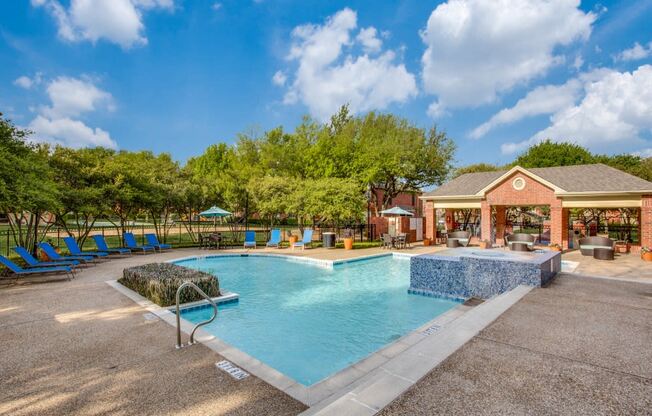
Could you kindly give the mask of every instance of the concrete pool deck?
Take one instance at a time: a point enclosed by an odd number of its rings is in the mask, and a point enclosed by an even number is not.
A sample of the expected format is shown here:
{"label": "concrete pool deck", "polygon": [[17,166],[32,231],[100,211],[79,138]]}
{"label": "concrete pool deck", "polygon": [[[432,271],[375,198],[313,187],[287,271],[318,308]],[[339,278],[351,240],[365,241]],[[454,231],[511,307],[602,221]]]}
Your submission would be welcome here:
{"label": "concrete pool deck", "polygon": [[[222,357],[200,344],[180,351],[174,349],[175,329],[160,320],[146,320],[146,311],[104,283],[119,277],[124,267],[187,256],[216,253],[193,249],[183,249],[155,255],[129,257],[104,263],[81,271],[76,280],[30,285],[16,285],[0,289],[0,375],[0,414],[24,415],[32,414],[297,414],[307,409],[304,405],[254,376],[238,382],[214,366]],[[534,290],[387,408],[387,414],[433,414],[442,399],[441,412],[489,413],[503,408],[520,414],[529,401],[543,413],[587,412],[589,408],[599,413],[629,413],[633,409],[650,408],[652,370],[648,367],[652,361],[652,286],[563,275],[547,288]],[[267,249],[263,251],[328,259],[349,258],[386,252],[380,249],[346,251],[319,249],[300,251]],[[633,257],[629,279],[647,273],[651,266]],[[405,252],[413,254],[443,250],[439,248],[418,246]],[[542,314],[548,318],[542,332],[531,321]],[[441,385],[449,385],[451,389],[438,391]],[[478,392],[493,385],[486,395]],[[414,408],[422,400],[422,407]]]}

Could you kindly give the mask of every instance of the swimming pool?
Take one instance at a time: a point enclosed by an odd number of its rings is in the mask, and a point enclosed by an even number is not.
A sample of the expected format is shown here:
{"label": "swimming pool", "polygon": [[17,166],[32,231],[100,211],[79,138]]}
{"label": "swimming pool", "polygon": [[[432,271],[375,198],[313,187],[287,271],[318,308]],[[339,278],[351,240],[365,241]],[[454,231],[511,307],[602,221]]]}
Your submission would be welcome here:
{"label": "swimming pool", "polygon": [[[239,293],[239,302],[220,306],[217,320],[203,328],[212,334],[306,386],[310,386],[349,366],[454,307],[460,304],[456,301],[408,294],[410,279],[410,259],[388,256],[335,265],[331,268],[318,264],[305,263],[279,256],[251,256],[218,256],[176,261],[180,265],[208,272],[218,276],[221,288]],[[197,323],[211,317],[211,308],[182,311],[182,317],[190,322]]]}

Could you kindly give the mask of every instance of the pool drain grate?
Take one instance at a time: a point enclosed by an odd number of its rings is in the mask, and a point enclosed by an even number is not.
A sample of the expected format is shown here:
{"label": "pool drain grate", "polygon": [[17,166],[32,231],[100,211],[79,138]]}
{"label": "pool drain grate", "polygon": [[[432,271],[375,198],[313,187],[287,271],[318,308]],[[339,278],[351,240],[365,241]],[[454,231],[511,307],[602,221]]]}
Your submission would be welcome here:
{"label": "pool drain grate", "polygon": [[249,376],[249,374],[241,369],[235,366],[231,362],[224,360],[216,363],[216,367],[230,374],[233,378],[237,380],[241,380]]}
{"label": "pool drain grate", "polygon": [[441,326],[437,325],[432,325],[420,333],[423,335],[427,336],[432,334],[440,330],[441,328]]}

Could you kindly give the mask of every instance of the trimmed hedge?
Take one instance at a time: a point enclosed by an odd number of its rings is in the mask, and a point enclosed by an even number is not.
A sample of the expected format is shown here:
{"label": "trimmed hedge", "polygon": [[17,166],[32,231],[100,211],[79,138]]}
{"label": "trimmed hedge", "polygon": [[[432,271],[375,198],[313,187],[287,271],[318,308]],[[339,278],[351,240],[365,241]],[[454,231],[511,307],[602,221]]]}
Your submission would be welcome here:
{"label": "trimmed hedge", "polygon": [[[153,263],[124,269],[122,278],[117,281],[123,285],[135,291],[160,306],[170,306],[175,304],[176,291],[180,285],[186,281],[192,281],[210,297],[216,297],[220,295],[218,278],[210,274],[170,263]],[[198,293],[191,288],[185,288],[181,294],[180,303],[192,302],[204,299]]]}

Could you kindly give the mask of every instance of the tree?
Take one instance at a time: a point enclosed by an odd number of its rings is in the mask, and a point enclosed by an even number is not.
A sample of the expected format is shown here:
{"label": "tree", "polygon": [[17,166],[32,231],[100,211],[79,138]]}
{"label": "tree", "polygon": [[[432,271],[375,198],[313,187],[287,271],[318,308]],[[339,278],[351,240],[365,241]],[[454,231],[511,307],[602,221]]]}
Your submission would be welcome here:
{"label": "tree", "polygon": [[442,183],[448,176],[452,167],[451,163],[455,146],[452,140],[434,127],[427,132],[410,124],[407,120],[388,114],[378,115],[372,112],[362,118],[353,120],[356,126],[355,133],[359,139],[356,155],[354,173],[363,184],[371,187],[372,195],[376,195],[375,189],[383,189],[383,201],[376,201],[375,206],[385,209],[395,197],[404,192],[419,191],[422,186]]}
{"label": "tree", "polygon": [[82,245],[98,219],[107,215],[110,210],[110,205],[105,196],[107,190],[108,180],[102,167],[106,161],[114,155],[114,151],[102,148],[82,149],[78,150],[57,146],[49,157],[49,163],[53,171],[53,178],[59,185],[61,194],[60,199],[61,203],[56,211],[56,225],[64,229],[68,235],[76,237]]}
{"label": "tree", "polygon": [[283,214],[291,213],[294,208],[292,199],[294,198],[297,186],[296,180],[287,177],[273,176],[268,176],[261,178],[252,178],[249,183],[248,187],[248,191],[251,196],[261,220],[269,224],[270,228],[274,225],[274,221]]}
{"label": "tree", "polygon": [[463,174],[470,173],[489,172],[498,171],[502,169],[501,167],[492,164],[482,163],[476,163],[478,164],[473,164],[457,168],[453,173],[453,179]]}
{"label": "tree", "polygon": [[22,246],[35,253],[37,244],[46,235],[48,227],[40,227],[46,221],[43,215],[59,208],[59,189],[53,178],[53,174],[47,159],[48,151],[47,147],[28,144],[26,140],[31,132],[16,127],[0,113],[0,212],[6,216],[16,244]]}
{"label": "tree", "polygon": [[304,206],[300,213],[304,216],[319,220],[328,224],[337,225],[345,224],[361,220],[364,216],[366,203],[361,186],[357,181],[351,179],[329,178],[324,178],[317,180],[309,180],[304,182],[300,188],[304,202]]}
{"label": "tree", "polygon": [[554,142],[548,139],[530,147],[527,151],[518,156],[512,165],[518,165],[525,168],[534,168],[588,164],[595,163],[595,157],[585,148],[576,144],[564,142]]}

